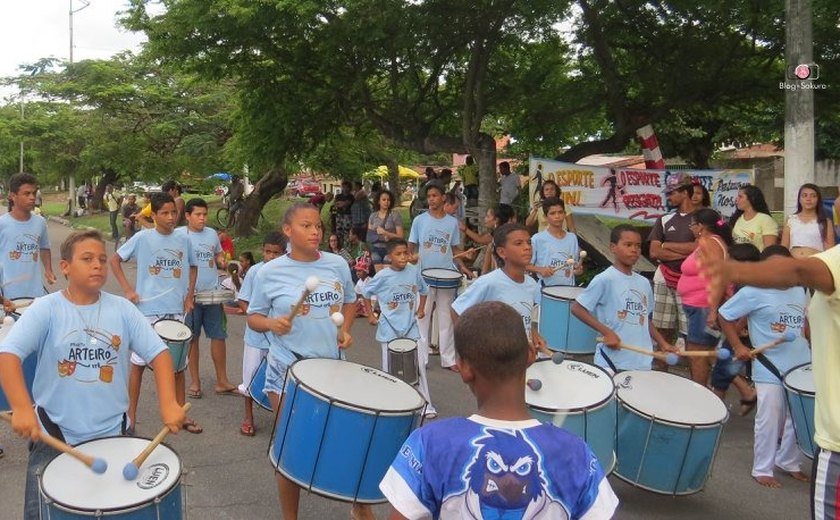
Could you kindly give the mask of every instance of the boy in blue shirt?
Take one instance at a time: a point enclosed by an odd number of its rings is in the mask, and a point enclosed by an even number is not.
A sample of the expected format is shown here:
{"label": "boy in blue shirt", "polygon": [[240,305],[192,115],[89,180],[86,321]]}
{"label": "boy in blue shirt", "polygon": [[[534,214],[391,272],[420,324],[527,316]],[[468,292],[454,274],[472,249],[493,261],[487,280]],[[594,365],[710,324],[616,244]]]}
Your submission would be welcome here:
{"label": "boy in blue shirt", "polygon": [[[115,276],[123,290],[126,298],[136,304],[151,325],[162,319],[184,320],[184,314],[192,311],[197,271],[192,255],[188,237],[174,234],[177,212],[174,200],[170,194],[154,193],[151,197],[151,209],[154,219],[154,228],[140,231],[120,247],[110,261]],[[145,363],[143,359],[133,355],[129,385],[130,401],[128,411],[129,424],[132,431],[136,424],[136,414]],[[127,279],[121,263],[137,257],[137,279],[134,288]],[[184,370],[175,373],[176,397],[182,406],[186,400]],[[182,425],[189,433],[199,433],[203,431],[193,420],[189,419]]]}
{"label": "boy in blue shirt", "polygon": [[579,261],[579,248],[577,236],[563,228],[566,216],[564,202],[556,197],[546,198],[542,203],[542,210],[545,214],[548,226],[545,230],[534,235],[532,239],[533,255],[528,270],[538,275],[543,286],[558,285],[575,286],[575,277],[583,273],[583,266]]}
{"label": "boy in blue shirt", "polygon": [[[362,294],[368,314],[368,320],[371,325],[377,325],[376,340],[382,344],[382,370],[389,373],[388,356],[388,342],[398,338],[407,338],[418,341],[420,336],[417,320],[424,316],[428,288],[417,267],[408,263],[408,243],[403,239],[395,239],[387,242],[387,254],[390,258],[390,265],[377,273],[365,286]],[[427,419],[435,418],[437,414],[430,397],[426,371],[426,364],[428,360],[428,354],[421,356],[418,348],[419,391],[428,404],[425,415]],[[378,319],[372,311],[371,298],[376,296],[382,313]]]}
{"label": "boy in blue shirt", "polygon": [[[410,263],[419,263],[421,271],[431,268],[454,269],[457,264],[457,270],[470,278],[474,276],[460,258],[455,258],[461,250],[459,222],[444,211],[445,191],[441,184],[431,180],[424,188],[429,210],[415,218],[412,224],[408,241],[409,245]],[[455,354],[453,343],[452,320],[448,311],[455,296],[455,289],[432,288],[430,296],[427,300],[423,319],[419,319],[421,356],[427,356],[431,340],[429,336],[432,306],[436,306],[439,332],[441,367],[456,371]]]}
{"label": "boy in blue shirt", "polygon": [[[796,480],[805,481],[811,480],[801,471],[801,460],[791,416],[789,412],[782,379],[784,374],[794,367],[811,362],[809,343],[805,338],[807,298],[806,290],[801,287],[792,287],[785,289],[761,288],[747,286],[742,288],[719,308],[721,328],[739,360],[753,361],[749,348],[739,338],[736,323],[742,317],[747,317],[750,342],[756,346],[764,345],[779,338],[789,331],[793,331],[796,337],[794,341],[782,343],[758,356],[753,362],[752,379],[755,384],[758,402],[754,431],[754,455],[752,476],[760,485],[771,488],[779,488],[783,485],[773,476],[775,466]],[[791,257],[790,252],[784,246],[774,245],[763,249],[760,260],[765,260],[773,256]]]}
{"label": "boy in blue shirt", "polygon": [[[619,349],[620,343],[653,350],[652,338],[665,352],[676,352],[676,348],[665,340],[658,330],[651,324],[650,317],[653,311],[653,295],[650,283],[647,279],[632,270],[641,255],[641,235],[637,229],[627,224],[620,224],[613,229],[610,236],[610,250],[614,257],[613,265],[595,277],[572,306],[572,314],[584,323],[598,331],[603,338],[596,351],[595,364],[615,373],[624,370],[650,370],[652,357],[640,353]],[[610,348],[609,354],[603,347]]]}
{"label": "boy in blue shirt", "polygon": [[32,174],[19,173],[12,176],[9,182],[9,198],[11,202],[11,210],[0,217],[0,264],[2,268],[5,285],[2,289],[3,296],[8,299],[37,297],[45,294],[42,278],[50,285],[55,283],[56,279],[52,269],[51,254],[45,218],[32,213],[38,188],[37,180]]}
{"label": "boy in blue shirt", "polygon": [[[171,431],[178,432],[185,416],[175,398],[172,361],[166,347],[137,309],[123,298],[101,291],[107,276],[107,258],[104,241],[99,231],[79,231],[71,234],[61,246],[61,271],[68,280],[67,289],[40,298],[28,308],[0,345],[0,381],[12,407],[12,428],[20,436],[37,441],[42,430],[72,445],[99,438],[126,433],[125,411],[128,405],[127,384],[130,352],[139,354],[154,367],[161,417]],[[31,443],[27,475],[25,517],[30,520],[39,518],[38,474],[58,452],[43,443]],[[33,389],[35,409],[24,384],[21,360],[37,352],[38,362]]]}
{"label": "boy in blue shirt", "polygon": [[[196,303],[191,311],[187,314],[185,323],[193,330],[189,348],[189,369],[191,382],[188,395],[195,400],[202,397],[199,367],[200,361],[199,341],[202,325],[206,335],[210,339],[211,355],[216,374],[215,393],[220,394],[229,394],[236,391],[236,387],[229,382],[226,370],[226,319],[222,303],[212,304],[204,304]],[[220,289],[218,269],[225,269],[226,261],[217,232],[205,226],[209,207],[202,198],[193,198],[185,204],[186,226],[177,228],[175,234],[187,237],[190,243],[193,264],[197,266],[195,293],[213,291]]]}
{"label": "boy in blue shirt", "polygon": [[[243,342],[244,346],[242,366],[242,383],[239,387],[239,392],[245,396],[245,415],[240,427],[240,434],[247,436],[254,436],[256,432],[254,427],[253,406],[253,401],[248,392],[248,386],[256,373],[263,358],[267,356],[270,345],[266,334],[254,331],[248,324],[246,319]],[[243,313],[247,313],[250,301],[256,288],[254,282],[257,274],[264,265],[284,254],[286,250],[287,238],[280,232],[271,232],[264,239],[262,249],[262,261],[251,266],[244,278],[238,297],[239,306]]]}
{"label": "boy in blue shirt", "polygon": [[611,518],[618,502],[594,454],[580,438],[551,424],[543,424],[531,418],[526,406],[524,393],[526,368],[534,359],[534,352],[527,342],[522,319],[518,312],[503,302],[490,301],[473,306],[462,314],[455,327],[455,343],[461,377],[476,397],[479,413],[467,418],[459,417],[436,421],[413,432],[406,441],[380,484],[380,488],[394,509],[390,519],[440,518],[445,519],[522,518],[597,520]]}

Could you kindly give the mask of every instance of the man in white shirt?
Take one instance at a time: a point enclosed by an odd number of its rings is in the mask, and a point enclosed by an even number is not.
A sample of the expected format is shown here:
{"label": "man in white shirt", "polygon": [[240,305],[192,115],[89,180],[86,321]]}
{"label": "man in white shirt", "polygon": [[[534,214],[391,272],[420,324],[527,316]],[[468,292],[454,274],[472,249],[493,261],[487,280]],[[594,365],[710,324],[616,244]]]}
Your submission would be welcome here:
{"label": "man in white shirt", "polygon": [[504,161],[499,164],[500,180],[500,203],[504,204],[513,205],[514,201],[519,194],[520,188],[520,181],[518,175],[512,173],[509,162]]}

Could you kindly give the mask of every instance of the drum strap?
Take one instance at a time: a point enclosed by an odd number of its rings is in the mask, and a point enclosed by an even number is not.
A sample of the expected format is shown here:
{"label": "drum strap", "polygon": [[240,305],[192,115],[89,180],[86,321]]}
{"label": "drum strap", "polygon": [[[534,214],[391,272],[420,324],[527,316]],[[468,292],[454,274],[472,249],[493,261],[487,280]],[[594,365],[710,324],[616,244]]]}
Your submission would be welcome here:
{"label": "drum strap", "polygon": [[384,319],[389,326],[397,333],[397,337],[407,337],[407,335],[417,324],[417,320],[412,320],[412,321],[408,329],[401,334],[399,332],[387,318],[384,312],[380,313],[380,317]]}
{"label": "drum strap", "polygon": [[615,365],[611,359],[606,353],[602,347],[600,350],[602,356],[609,366],[614,373],[617,374],[621,372]]}
{"label": "drum strap", "polygon": [[782,382],[783,382],[783,376],[775,365],[762,353],[757,355],[756,358],[763,366]]}

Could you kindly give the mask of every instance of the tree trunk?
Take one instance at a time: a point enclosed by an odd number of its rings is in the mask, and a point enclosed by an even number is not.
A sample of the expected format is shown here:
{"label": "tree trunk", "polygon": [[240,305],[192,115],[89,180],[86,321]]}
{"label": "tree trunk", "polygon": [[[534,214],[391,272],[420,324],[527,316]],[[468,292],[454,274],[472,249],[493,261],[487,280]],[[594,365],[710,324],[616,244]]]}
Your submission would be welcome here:
{"label": "tree trunk", "polygon": [[[399,165],[396,159],[390,156],[385,162],[388,169],[388,182],[389,190],[395,197],[399,197],[401,192],[400,187]],[[398,199],[394,203],[395,208],[399,206],[402,200]]]}
{"label": "tree trunk", "polygon": [[91,209],[100,210],[104,207],[102,203],[105,191],[107,185],[112,184],[117,180],[118,176],[117,172],[110,168],[107,168],[101,171],[102,176],[95,188],[91,204],[93,208]]}
{"label": "tree trunk", "polygon": [[[487,209],[493,207],[498,201],[496,174],[496,152],[495,141],[492,136],[485,133],[480,133],[477,141],[480,148],[470,151],[479,167],[479,198],[478,205],[479,217],[481,217],[486,213]],[[480,225],[483,227],[483,218],[479,218]]]}
{"label": "tree trunk", "polygon": [[[288,181],[288,172],[281,166],[277,166],[268,171],[256,184],[251,194],[244,199],[242,207],[239,211],[235,227],[235,235],[240,236],[250,236],[257,230],[257,226],[262,209],[269,200],[275,195],[282,192]],[[270,222],[272,229],[279,229],[281,222]]]}

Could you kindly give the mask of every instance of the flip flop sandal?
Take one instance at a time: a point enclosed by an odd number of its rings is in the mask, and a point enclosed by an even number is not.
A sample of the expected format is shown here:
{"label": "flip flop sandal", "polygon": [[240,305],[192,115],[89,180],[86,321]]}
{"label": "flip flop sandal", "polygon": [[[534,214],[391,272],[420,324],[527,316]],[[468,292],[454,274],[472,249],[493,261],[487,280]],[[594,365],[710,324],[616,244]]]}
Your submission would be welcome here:
{"label": "flip flop sandal", "polygon": [[187,395],[190,399],[201,399],[203,395],[201,390],[199,390],[189,389]]}
{"label": "flip flop sandal", "polygon": [[203,432],[203,428],[202,428],[194,421],[190,419],[184,422],[182,428],[189,433],[194,434],[199,434]]}
{"label": "flip flop sandal", "polygon": [[240,432],[242,435],[251,437],[255,436],[255,428],[253,424],[246,421],[241,424],[240,428]]}

